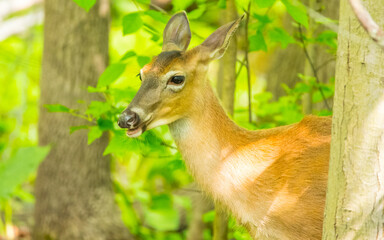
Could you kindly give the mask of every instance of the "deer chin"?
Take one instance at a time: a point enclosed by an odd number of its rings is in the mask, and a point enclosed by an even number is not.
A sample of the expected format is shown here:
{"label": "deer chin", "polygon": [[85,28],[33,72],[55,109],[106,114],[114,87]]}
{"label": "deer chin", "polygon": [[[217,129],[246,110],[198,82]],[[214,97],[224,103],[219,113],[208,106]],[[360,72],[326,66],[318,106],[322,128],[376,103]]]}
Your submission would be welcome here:
{"label": "deer chin", "polygon": [[137,128],[133,129],[129,129],[126,131],[126,135],[131,138],[135,138],[140,136],[145,130],[145,126],[138,126]]}

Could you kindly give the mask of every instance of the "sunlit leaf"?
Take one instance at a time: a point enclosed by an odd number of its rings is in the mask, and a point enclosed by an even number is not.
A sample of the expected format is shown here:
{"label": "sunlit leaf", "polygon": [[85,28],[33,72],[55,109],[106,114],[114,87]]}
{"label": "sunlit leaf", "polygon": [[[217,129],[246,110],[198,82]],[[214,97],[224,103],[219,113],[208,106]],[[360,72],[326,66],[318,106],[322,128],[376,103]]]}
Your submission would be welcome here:
{"label": "sunlit leaf", "polygon": [[96,2],[96,0],[73,0],[75,3],[86,11],[88,12],[94,5]]}
{"label": "sunlit leaf", "polygon": [[119,155],[123,155],[124,154],[128,151],[134,151],[139,149],[139,144],[138,140],[129,138],[126,134],[124,130],[118,130],[120,131],[115,131],[108,145],[103,154],[104,155],[110,154],[111,153]]}
{"label": "sunlit leaf", "polygon": [[295,21],[301,24],[306,27],[308,27],[308,18],[305,6],[301,5],[301,4],[297,6],[293,5],[289,0],[281,0],[282,2],[285,6],[287,11]]}
{"label": "sunlit leaf", "polygon": [[89,128],[88,137],[88,145],[89,145],[94,141],[102,136],[103,131],[97,126],[93,126]]}
{"label": "sunlit leaf", "polygon": [[88,107],[88,108],[85,113],[88,114],[92,115],[93,117],[98,118],[103,114],[106,112],[108,112],[111,108],[110,104],[106,102],[94,101],[92,101]]}
{"label": "sunlit leaf", "polygon": [[146,11],[145,10],[144,14],[149,16],[155,20],[163,23],[167,23],[168,22],[168,18],[162,13],[158,11],[150,10]]}
{"label": "sunlit leaf", "polygon": [[157,210],[147,209],[145,212],[145,220],[147,224],[157,230],[162,231],[168,231],[177,230],[179,226],[179,219],[178,212],[174,209],[170,208],[170,209]]}
{"label": "sunlit leaf", "polygon": [[193,4],[194,0],[174,0],[172,1],[173,9],[174,11],[178,11],[187,9],[189,6]]}
{"label": "sunlit leaf", "polygon": [[254,51],[258,51],[261,50],[266,52],[267,50],[267,46],[263,35],[259,30],[256,34],[249,37],[249,50],[250,52]]}
{"label": "sunlit leaf", "polygon": [[287,47],[290,43],[294,43],[295,42],[294,38],[289,35],[284,29],[280,28],[273,28],[273,29],[269,31],[269,39],[273,42],[278,42],[282,45],[281,46],[283,49]]}
{"label": "sunlit leaf", "polygon": [[203,220],[205,223],[212,222],[214,221],[215,217],[215,212],[216,211],[212,210],[208,212],[203,215]]}
{"label": "sunlit leaf", "polygon": [[140,67],[142,67],[148,63],[150,62],[151,58],[147,56],[138,56],[137,59],[137,61]]}
{"label": "sunlit leaf", "polygon": [[43,161],[49,152],[50,148],[49,146],[41,147],[34,146],[36,147],[31,147],[19,148],[15,154],[9,159],[5,161],[0,163],[0,198],[4,198],[10,194],[14,191],[16,187],[23,183],[37,168],[41,161]]}
{"label": "sunlit leaf", "polygon": [[67,107],[60,104],[48,104],[43,106],[46,108],[47,108],[48,112],[70,112],[70,109]]}
{"label": "sunlit leaf", "polygon": [[253,2],[255,2],[258,7],[262,8],[266,8],[270,7],[274,4],[276,0],[253,0]]}
{"label": "sunlit leaf", "polygon": [[123,61],[130,58],[137,55],[136,54],[135,52],[131,50],[132,51],[127,51],[122,57],[120,60],[121,61]]}
{"label": "sunlit leaf", "polygon": [[83,129],[88,129],[89,127],[90,126],[83,125],[81,126],[74,126],[70,127],[70,134],[71,134],[76,131]]}
{"label": "sunlit leaf", "polygon": [[122,75],[125,70],[126,66],[126,64],[120,63],[116,63],[108,66],[106,70],[103,72],[98,81],[97,87],[99,88],[107,86],[111,84],[115,81]]}
{"label": "sunlit leaf", "polygon": [[201,17],[204,13],[206,10],[206,4],[200,4],[198,8],[192,11],[188,14],[188,18],[194,20],[192,19],[197,19]]}
{"label": "sunlit leaf", "polygon": [[128,14],[123,17],[123,35],[131,34],[137,31],[142,27],[143,23],[142,18],[141,20],[140,12],[134,12],[129,14]]}

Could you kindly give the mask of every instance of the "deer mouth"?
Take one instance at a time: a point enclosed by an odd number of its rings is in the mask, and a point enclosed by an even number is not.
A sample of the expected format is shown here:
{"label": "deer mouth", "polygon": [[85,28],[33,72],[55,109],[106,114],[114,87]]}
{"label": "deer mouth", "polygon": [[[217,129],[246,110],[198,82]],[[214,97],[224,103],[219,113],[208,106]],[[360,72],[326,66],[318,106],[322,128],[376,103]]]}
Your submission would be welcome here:
{"label": "deer mouth", "polygon": [[139,127],[132,129],[128,129],[126,132],[126,134],[128,137],[135,138],[140,136],[143,132],[142,128],[140,127]]}
{"label": "deer mouth", "polygon": [[147,127],[147,125],[148,124],[144,123],[136,127],[129,129],[126,130],[126,135],[131,138],[135,138],[140,136],[143,132],[144,133]]}
{"label": "deer mouth", "polygon": [[142,134],[147,130],[147,126],[148,126],[152,119],[152,116],[150,116],[142,122],[139,125],[132,128],[130,128],[126,130],[126,135],[131,138],[135,138],[140,136]]}

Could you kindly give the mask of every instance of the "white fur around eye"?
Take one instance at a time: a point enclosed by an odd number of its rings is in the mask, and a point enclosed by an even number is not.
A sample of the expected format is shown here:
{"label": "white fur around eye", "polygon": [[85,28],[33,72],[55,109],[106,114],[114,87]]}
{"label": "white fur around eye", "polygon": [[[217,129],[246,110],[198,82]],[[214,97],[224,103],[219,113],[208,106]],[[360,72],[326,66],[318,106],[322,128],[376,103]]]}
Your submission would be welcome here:
{"label": "white fur around eye", "polygon": [[185,84],[186,81],[184,80],[182,84],[175,85],[169,84],[168,83],[167,88],[173,91],[174,92],[178,92],[184,88]]}
{"label": "white fur around eye", "polygon": [[174,92],[178,92],[184,88],[186,80],[181,84],[177,85],[168,84],[168,81],[174,76],[184,76],[186,78],[184,73],[179,71],[170,71],[163,75],[163,79],[166,83],[167,84],[166,88]]}

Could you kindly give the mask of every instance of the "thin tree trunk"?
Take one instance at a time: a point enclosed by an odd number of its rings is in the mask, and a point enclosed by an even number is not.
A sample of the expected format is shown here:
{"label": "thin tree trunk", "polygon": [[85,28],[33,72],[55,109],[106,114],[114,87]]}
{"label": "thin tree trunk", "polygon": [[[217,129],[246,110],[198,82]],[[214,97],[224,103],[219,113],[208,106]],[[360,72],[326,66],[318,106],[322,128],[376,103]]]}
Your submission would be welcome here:
{"label": "thin tree trunk", "polygon": [[[236,36],[233,36],[225,54],[220,61],[220,63],[218,75],[217,92],[223,106],[229,115],[233,116],[234,112],[234,96],[236,85],[236,72],[237,50],[237,43]],[[224,18],[222,18],[224,24],[233,21],[237,19],[237,12],[235,2],[234,0],[226,0],[226,8],[223,14]]]}
{"label": "thin tree trunk", "polygon": [[[384,52],[369,36],[360,25],[350,7],[347,0],[341,0],[340,10],[339,33],[336,73],[336,92],[334,100],[334,109],[332,135],[330,166],[324,224],[323,239],[384,239],[384,213],[383,209],[384,189],[384,77]],[[362,2],[380,26],[384,25],[384,19],[382,15],[384,11],[384,2],[380,0],[367,0]]]}
{"label": "thin tree trunk", "polygon": [[[225,54],[220,61],[218,76],[217,91],[222,104],[227,113],[231,116],[235,115],[234,114],[234,108],[236,81],[236,73],[237,51],[237,41],[236,36],[233,36]],[[220,206],[215,206],[216,210],[215,219],[213,225],[213,240],[226,240],[228,232],[228,217],[225,213],[220,207]],[[224,24],[235,20],[238,18],[235,1],[233,0],[226,0],[226,8],[223,14],[224,16]]]}
{"label": "thin tree trunk", "polygon": [[39,131],[39,143],[43,145],[51,144],[52,148],[51,152],[39,168],[35,188],[36,199],[35,214],[35,224],[33,235],[35,240],[45,239],[75,240],[85,239],[94,240],[131,239],[129,232],[123,225],[115,202],[110,175],[110,158],[103,155],[103,151],[108,142],[107,134],[87,146],[87,132],[83,130],[69,134],[69,127],[87,124],[84,120],[62,113],[48,113],[43,106],[47,104],[54,104],[59,103],[72,108],[84,108],[84,104],[80,104],[77,100],[84,100],[87,104],[92,100],[101,100],[101,97],[87,92],[87,86],[95,86],[98,78],[105,68],[108,62],[109,4],[108,0],[101,0],[87,13],[71,0],[64,1],[56,0],[45,0],[45,19],[44,48],[42,68]]}

